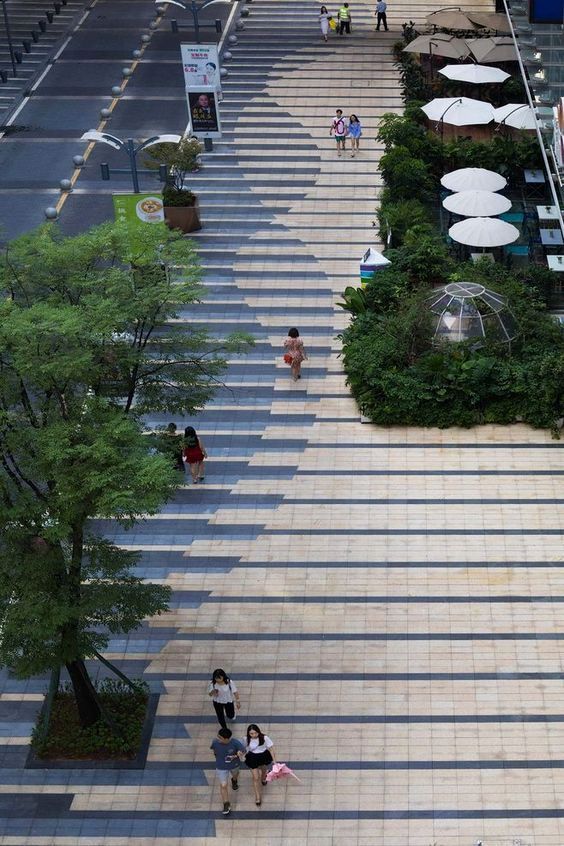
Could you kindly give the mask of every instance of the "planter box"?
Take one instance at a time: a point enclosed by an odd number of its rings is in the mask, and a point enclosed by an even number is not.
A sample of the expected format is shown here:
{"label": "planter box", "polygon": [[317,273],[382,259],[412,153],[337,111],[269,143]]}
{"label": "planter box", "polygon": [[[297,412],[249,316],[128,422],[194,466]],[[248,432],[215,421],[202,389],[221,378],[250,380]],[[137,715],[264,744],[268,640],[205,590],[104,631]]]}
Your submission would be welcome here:
{"label": "planter box", "polygon": [[202,228],[199,216],[199,210],[198,201],[192,206],[164,206],[165,221],[168,227],[172,229],[178,229],[184,233],[188,233],[199,230]]}

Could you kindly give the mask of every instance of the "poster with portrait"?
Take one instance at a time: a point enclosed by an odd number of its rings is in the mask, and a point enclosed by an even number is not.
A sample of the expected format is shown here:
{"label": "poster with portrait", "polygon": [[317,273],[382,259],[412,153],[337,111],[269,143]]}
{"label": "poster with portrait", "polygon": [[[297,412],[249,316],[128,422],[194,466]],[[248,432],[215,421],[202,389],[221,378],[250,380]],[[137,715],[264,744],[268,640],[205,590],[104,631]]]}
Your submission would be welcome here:
{"label": "poster with portrait", "polygon": [[191,129],[191,133],[197,137],[210,138],[221,138],[221,130],[219,114],[215,91],[209,88],[205,89],[187,90],[188,109]]}
{"label": "poster with portrait", "polygon": [[219,58],[216,44],[203,44],[197,45],[181,44],[181,55],[186,89],[193,90],[200,88],[211,88],[216,92],[217,100],[221,101],[221,82]]}

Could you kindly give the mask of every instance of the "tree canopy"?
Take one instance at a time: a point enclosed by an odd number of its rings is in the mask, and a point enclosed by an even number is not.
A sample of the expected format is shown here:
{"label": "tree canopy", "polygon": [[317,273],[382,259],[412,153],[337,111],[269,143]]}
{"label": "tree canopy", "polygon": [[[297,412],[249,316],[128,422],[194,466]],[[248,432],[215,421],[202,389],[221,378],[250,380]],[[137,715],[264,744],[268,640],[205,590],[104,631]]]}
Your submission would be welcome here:
{"label": "tree canopy", "polygon": [[190,307],[200,299],[199,266],[193,245],[161,225],[147,226],[142,234],[118,225],[105,225],[78,236],[64,238],[50,224],[6,246],[0,262],[0,285],[6,297],[0,304],[0,661],[22,677],[66,666],[73,682],[83,725],[94,723],[102,714],[83,662],[106,646],[110,633],[131,631],[146,617],[167,609],[168,588],[144,583],[131,572],[137,556],[96,535],[92,518],[109,518],[125,525],[158,511],[181,479],[167,455],[156,453],[143,431],[142,413],[151,410],[192,413],[210,398],[225,366],[224,351],[242,349],[246,339],[232,336],[220,346],[211,342],[205,331],[190,324]]}

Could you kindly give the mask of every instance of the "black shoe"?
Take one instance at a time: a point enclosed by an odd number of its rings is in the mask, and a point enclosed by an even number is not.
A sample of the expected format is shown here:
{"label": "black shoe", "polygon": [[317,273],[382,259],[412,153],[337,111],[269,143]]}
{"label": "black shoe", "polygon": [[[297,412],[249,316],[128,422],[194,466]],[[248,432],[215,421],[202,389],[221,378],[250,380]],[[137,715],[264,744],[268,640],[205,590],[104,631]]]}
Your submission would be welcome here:
{"label": "black shoe", "polygon": [[238,782],[238,780],[234,778],[231,778],[231,785],[233,790],[235,791],[239,789]]}
{"label": "black shoe", "polygon": [[231,810],[231,806],[229,802],[225,802],[223,805],[223,809],[222,814],[226,816],[230,814]]}

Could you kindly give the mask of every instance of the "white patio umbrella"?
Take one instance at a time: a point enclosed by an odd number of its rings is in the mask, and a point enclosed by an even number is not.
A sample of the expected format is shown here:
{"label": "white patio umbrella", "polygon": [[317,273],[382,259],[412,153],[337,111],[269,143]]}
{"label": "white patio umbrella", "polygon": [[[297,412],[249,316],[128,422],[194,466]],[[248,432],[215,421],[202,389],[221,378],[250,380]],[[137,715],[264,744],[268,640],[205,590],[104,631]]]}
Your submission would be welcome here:
{"label": "white patio umbrella", "polygon": [[475,190],[498,191],[503,189],[507,185],[507,180],[500,174],[496,172],[482,168],[475,168],[470,167],[456,170],[445,174],[440,180],[443,187],[451,191],[457,192],[469,190]]}
{"label": "white patio umbrella", "polygon": [[494,118],[497,123],[519,129],[526,130],[531,130],[536,128],[536,120],[534,112],[528,104],[508,104],[494,110]]}
{"label": "white patio umbrella", "polygon": [[426,16],[426,20],[428,24],[446,29],[463,30],[474,30],[476,27],[465,13],[459,9],[448,8],[438,10]]}
{"label": "white patio umbrella", "polygon": [[442,205],[449,211],[460,216],[471,217],[488,217],[498,215],[508,211],[511,207],[512,203],[509,199],[497,193],[483,190],[466,190],[451,195],[445,198]]}
{"label": "white patio umbrella", "polygon": [[489,103],[465,97],[436,98],[420,108],[430,120],[457,126],[462,126],[478,124],[486,124],[493,120],[494,110]]}
{"label": "white patio umbrella", "polygon": [[476,39],[466,39],[467,45],[478,62],[487,64],[492,63],[511,61],[517,61],[517,53],[511,37],[504,37],[499,37]]}
{"label": "white patio umbrella", "polygon": [[510,75],[498,68],[473,64],[448,65],[438,71],[439,73],[451,80],[477,84],[494,83],[501,83],[510,77]]}
{"label": "white patio umbrella", "polygon": [[465,245],[479,247],[493,247],[502,246],[513,242],[519,238],[519,231],[515,226],[497,218],[485,217],[472,217],[457,223],[450,227],[449,234],[452,239]]}
{"label": "white patio umbrella", "polygon": [[414,53],[422,53],[435,55],[453,59],[460,59],[465,58],[470,54],[470,49],[463,39],[445,34],[438,33],[434,35],[428,34],[419,36],[403,48],[403,52]]}
{"label": "white patio umbrella", "polygon": [[471,21],[482,27],[504,33],[510,33],[510,28],[507,16],[501,13],[475,12],[468,11],[467,16]]}

